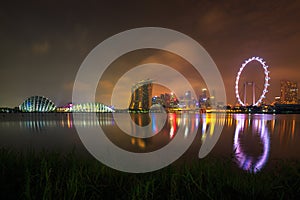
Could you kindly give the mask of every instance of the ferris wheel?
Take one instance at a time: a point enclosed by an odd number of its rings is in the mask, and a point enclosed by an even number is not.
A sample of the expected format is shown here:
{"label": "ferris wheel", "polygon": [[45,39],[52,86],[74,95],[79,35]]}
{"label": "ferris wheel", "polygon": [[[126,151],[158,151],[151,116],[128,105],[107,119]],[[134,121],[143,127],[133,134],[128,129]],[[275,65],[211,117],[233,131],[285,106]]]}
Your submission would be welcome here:
{"label": "ferris wheel", "polygon": [[[260,63],[264,70],[264,87],[261,95],[256,102],[255,99],[254,84],[252,81],[253,91],[253,106],[258,106],[262,101],[265,97],[265,96],[268,91],[267,89],[268,89],[270,77],[269,76],[270,71],[268,71],[268,67],[263,59],[259,57],[253,57],[246,60],[245,61],[240,68],[236,78],[235,87],[235,89],[236,97],[238,101],[242,106],[246,106],[246,99],[245,97],[243,102],[241,99],[239,93],[239,82],[241,74],[244,69],[247,65],[248,64],[253,61],[256,61]],[[252,82],[247,82],[250,83]]]}

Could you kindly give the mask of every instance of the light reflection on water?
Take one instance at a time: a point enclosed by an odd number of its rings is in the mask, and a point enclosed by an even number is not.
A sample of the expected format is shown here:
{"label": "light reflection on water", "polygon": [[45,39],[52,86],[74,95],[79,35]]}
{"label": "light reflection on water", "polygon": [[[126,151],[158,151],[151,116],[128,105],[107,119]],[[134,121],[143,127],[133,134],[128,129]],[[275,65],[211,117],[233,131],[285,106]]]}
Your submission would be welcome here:
{"label": "light reflection on water", "polygon": [[[255,173],[259,171],[264,167],[267,162],[269,154],[270,148],[270,137],[267,125],[267,121],[274,119],[269,116],[263,115],[259,115],[247,116],[237,114],[239,115],[235,115],[236,121],[236,127],[234,137],[234,152],[237,164],[239,165],[239,167],[247,171],[253,172]],[[256,159],[252,156],[246,153],[243,149],[243,144],[240,139],[238,135],[245,134],[250,134],[244,130],[251,129],[252,136],[258,135],[261,143],[263,146],[262,150],[262,154]]]}
{"label": "light reflection on water", "polygon": [[[300,115],[258,115],[236,114],[213,114],[185,113],[181,114],[169,113],[167,119],[166,123],[161,131],[152,137],[146,138],[136,138],[123,133],[117,126],[115,122],[112,114],[98,114],[82,113],[81,119],[76,125],[84,128],[93,127],[100,125],[106,132],[107,136],[116,144],[122,148],[135,152],[146,152],[153,151],[162,147],[172,140],[180,126],[184,126],[184,132],[183,139],[189,137],[189,134],[198,129],[196,139],[199,145],[209,138],[213,137],[215,128],[224,124],[224,128],[221,136],[217,144],[209,155],[233,157],[238,166],[244,170],[255,172],[262,170],[270,159],[282,159],[289,158],[300,159],[300,137],[299,132],[300,128]],[[74,122],[71,113],[27,114],[0,114],[0,147],[18,147],[35,146],[49,148],[59,148],[70,149],[77,145],[83,148],[74,128]],[[158,131],[157,118],[155,114],[134,114],[131,119],[138,125],[145,126],[151,121],[153,122],[149,128],[153,133]],[[133,135],[137,133],[133,125],[131,129]],[[29,133],[38,133],[36,134],[27,134]]]}

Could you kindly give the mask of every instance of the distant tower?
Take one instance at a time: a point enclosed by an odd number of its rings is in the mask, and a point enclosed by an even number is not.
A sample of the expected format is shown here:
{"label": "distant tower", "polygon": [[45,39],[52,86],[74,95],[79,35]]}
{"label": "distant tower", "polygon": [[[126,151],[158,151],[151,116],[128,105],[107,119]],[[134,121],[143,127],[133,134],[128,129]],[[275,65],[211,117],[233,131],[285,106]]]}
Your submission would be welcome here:
{"label": "distant tower", "polygon": [[191,91],[186,91],[185,94],[185,99],[189,101],[190,100],[192,99]]}
{"label": "distant tower", "polygon": [[150,108],[152,103],[152,88],[153,84],[151,83],[154,81],[150,80],[143,80],[139,82],[136,85],[132,86],[131,93],[131,101],[129,106],[129,110],[138,111],[149,111]]}
{"label": "distant tower", "polygon": [[209,99],[207,94],[207,90],[208,89],[204,88],[203,87],[202,92],[199,96],[199,107],[205,107],[207,102]]}
{"label": "distant tower", "polygon": [[184,97],[183,101],[186,107],[187,108],[191,108],[192,104],[192,96],[191,91],[187,91],[184,93]]}
{"label": "distant tower", "polygon": [[281,83],[281,93],[280,100],[281,104],[297,104],[298,102],[298,91],[297,82],[286,80],[282,80]]}
{"label": "distant tower", "polygon": [[206,101],[208,96],[207,95],[207,89],[205,88],[203,88],[202,91],[201,101],[204,102]]}

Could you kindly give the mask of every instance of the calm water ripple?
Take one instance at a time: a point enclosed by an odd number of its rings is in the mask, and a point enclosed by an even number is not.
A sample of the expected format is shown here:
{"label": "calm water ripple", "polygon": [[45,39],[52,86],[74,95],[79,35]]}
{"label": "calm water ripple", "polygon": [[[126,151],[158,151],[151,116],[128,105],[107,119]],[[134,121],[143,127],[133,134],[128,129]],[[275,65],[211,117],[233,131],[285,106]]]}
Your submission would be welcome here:
{"label": "calm water ripple", "polygon": [[[221,157],[232,157],[236,164],[242,169],[255,172],[262,170],[269,160],[276,159],[300,159],[300,115],[272,115],[256,114],[252,115],[244,114],[215,114],[211,113],[205,114],[194,113],[182,114],[169,113],[167,120],[162,130],[152,137],[146,138],[142,138],[134,137],[122,132],[115,122],[112,114],[102,114],[82,113],[82,119],[75,125],[86,128],[93,127],[100,125],[110,140],[120,147],[129,151],[136,152],[148,152],[157,150],[170,142],[175,135],[179,127],[183,124],[187,124],[183,140],[189,136],[189,134],[198,129],[194,142],[191,147],[184,156],[191,159],[197,159],[198,152],[202,142],[208,138],[213,136],[215,129],[219,126],[224,125],[222,133],[216,145],[208,156]],[[32,148],[37,150],[46,149],[67,152],[74,148],[79,149],[83,152],[87,153],[78,136],[75,129],[72,114],[68,113],[29,114],[23,113],[14,113],[12,114],[0,114],[0,147],[4,147],[21,150]],[[146,126],[151,120],[155,122],[155,115],[151,114],[134,114],[130,117],[137,125]],[[157,131],[156,123],[152,123],[149,127],[153,133]],[[138,134],[132,125],[132,135]]]}

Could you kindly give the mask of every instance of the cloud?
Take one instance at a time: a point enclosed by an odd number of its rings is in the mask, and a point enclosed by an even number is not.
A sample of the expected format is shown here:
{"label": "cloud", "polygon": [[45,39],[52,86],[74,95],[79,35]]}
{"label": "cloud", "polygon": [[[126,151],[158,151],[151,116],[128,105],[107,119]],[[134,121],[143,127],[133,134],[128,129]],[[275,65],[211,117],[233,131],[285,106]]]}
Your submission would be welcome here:
{"label": "cloud", "polygon": [[[79,81],[77,81],[76,84],[77,88],[76,89],[84,94],[86,92],[90,92],[91,87],[90,86],[89,84]],[[70,81],[70,82],[64,84],[63,88],[68,91],[73,91],[74,83],[74,81]]]}
{"label": "cloud", "polygon": [[112,90],[114,86],[112,82],[107,80],[100,80],[99,85],[101,88],[101,90],[107,91]]}
{"label": "cloud", "polygon": [[44,41],[42,42],[38,42],[33,44],[32,47],[32,52],[36,54],[43,54],[48,53],[50,49],[50,45],[48,41]]}
{"label": "cloud", "polygon": [[207,11],[203,16],[199,16],[200,21],[199,19],[198,25],[200,26],[201,30],[205,30],[205,33],[208,34],[212,34],[219,33],[223,31],[230,25],[231,21],[231,19],[229,15],[222,10],[216,7],[212,9]]}
{"label": "cloud", "polygon": [[178,96],[183,95],[185,91],[193,91],[193,90],[188,80],[177,71],[170,67],[160,64],[148,63],[132,69],[124,74],[118,81],[115,87],[112,95],[111,102],[116,108],[124,108],[128,107],[130,99],[131,91],[131,87],[140,81],[149,79],[153,81],[154,84],[158,84],[163,86],[169,89],[174,92]]}

